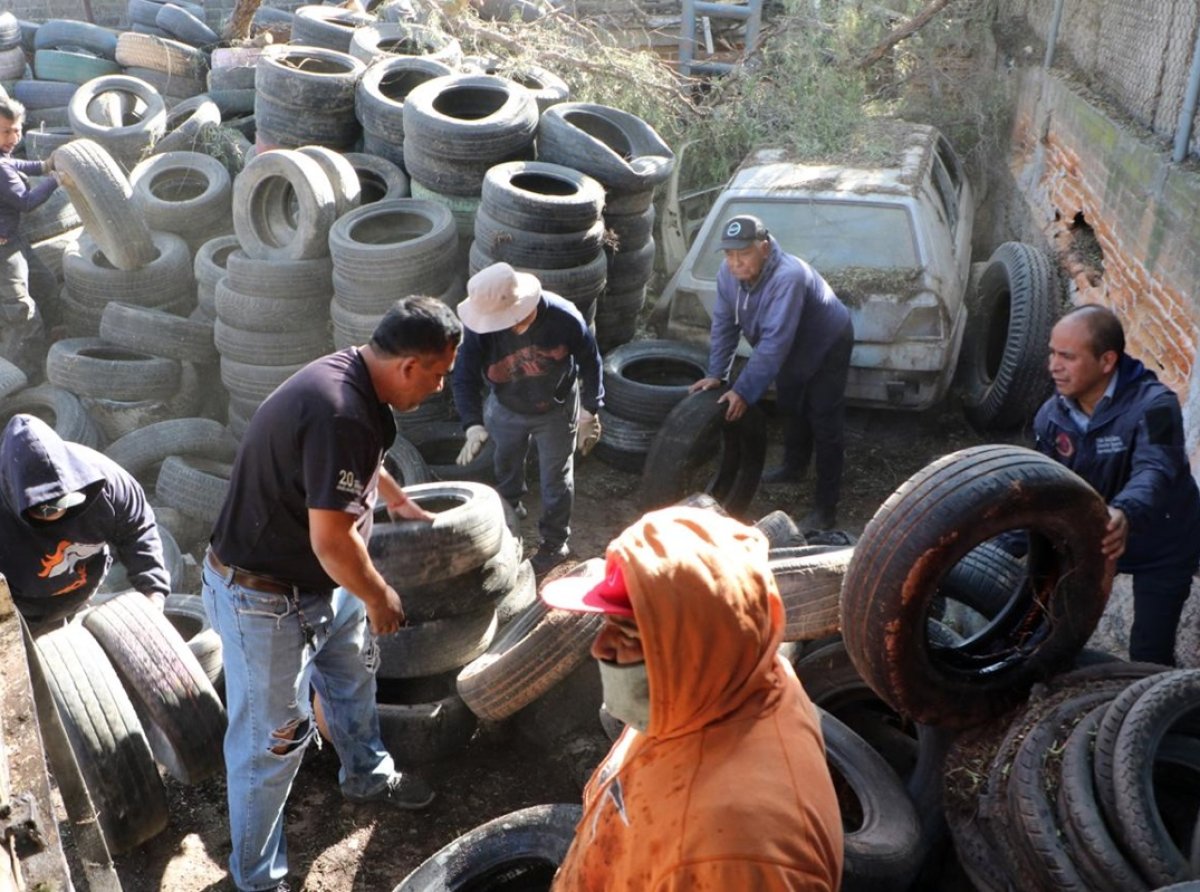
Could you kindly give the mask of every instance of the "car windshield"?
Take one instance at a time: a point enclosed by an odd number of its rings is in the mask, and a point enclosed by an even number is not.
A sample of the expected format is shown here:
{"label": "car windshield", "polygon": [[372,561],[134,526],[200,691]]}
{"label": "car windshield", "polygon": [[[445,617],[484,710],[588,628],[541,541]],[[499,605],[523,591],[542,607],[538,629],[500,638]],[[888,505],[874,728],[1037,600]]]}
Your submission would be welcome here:
{"label": "car windshield", "polygon": [[[753,199],[729,201],[721,210],[721,222],[739,214],[753,214],[761,218],[784,251],[803,259],[819,270],[916,268],[920,266],[909,214],[906,207],[879,203]],[[696,260],[693,273],[697,278],[715,280],[723,256],[718,247],[723,227],[713,226]]]}

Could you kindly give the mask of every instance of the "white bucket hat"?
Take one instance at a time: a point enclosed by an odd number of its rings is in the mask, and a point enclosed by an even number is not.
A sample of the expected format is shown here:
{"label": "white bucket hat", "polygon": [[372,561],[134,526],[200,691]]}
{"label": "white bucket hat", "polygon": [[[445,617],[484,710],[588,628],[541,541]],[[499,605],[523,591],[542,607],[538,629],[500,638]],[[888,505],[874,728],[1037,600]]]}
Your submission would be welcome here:
{"label": "white bucket hat", "polygon": [[542,286],[535,275],[515,271],[508,263],[499,262],[484,268],[470,278],[467,284],[468,297],[457,305],[457,312],[463,323],[474,332],[481,334],[503,330],[521,321],[533,311],[542,293]]}

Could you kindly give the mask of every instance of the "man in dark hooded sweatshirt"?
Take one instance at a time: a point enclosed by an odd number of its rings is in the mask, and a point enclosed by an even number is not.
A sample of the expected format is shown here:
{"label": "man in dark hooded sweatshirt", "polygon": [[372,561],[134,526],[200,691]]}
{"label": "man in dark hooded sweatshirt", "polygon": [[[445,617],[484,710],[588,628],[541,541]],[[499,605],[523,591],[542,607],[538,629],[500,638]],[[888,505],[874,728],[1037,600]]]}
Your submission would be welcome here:
{"label": "man in dark hooded sweatshirt", "polygon": [[29,621],[43,624],[69,616],[87,601],[100,585],[115,556],[126,567],[130,586],[151,598],[160,608],[170,590],[170,576],[165,567],[162,547],[153,512],[139,483],[115,462],[89,447],[62,440],[54,430],[33,415],[17,414],[8,422],[0,436],[0,572],[6,577],[16,606]]}

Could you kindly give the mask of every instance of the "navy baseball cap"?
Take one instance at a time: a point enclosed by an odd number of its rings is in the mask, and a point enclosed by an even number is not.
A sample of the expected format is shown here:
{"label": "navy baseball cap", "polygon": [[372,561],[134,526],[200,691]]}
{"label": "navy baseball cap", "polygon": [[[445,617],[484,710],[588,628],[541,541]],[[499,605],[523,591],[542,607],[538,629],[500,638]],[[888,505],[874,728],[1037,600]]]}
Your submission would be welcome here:
{"label": "navy baseball cap", "polygon": [[765,225],[758,217],[751,215],[739,215],[730,219],[723,225],[721,241],[719,245],[719,250],[742,249],[750,246],[756,242],[766,240],[769,234]]}

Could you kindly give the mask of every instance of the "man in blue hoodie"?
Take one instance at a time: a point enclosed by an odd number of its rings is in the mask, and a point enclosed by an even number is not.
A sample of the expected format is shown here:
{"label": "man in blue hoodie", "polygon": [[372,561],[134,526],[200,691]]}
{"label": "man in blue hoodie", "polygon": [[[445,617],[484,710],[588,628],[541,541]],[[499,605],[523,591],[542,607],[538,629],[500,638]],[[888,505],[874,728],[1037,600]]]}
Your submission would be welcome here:
{"label": "man in blue hoodie", "polygon": [[17,414],[9,420],[0,437],[0,572],[6,577],[16,606],[30,622],[52,622],[71,615],[95,593],[115,557],[126,567],[130,585],[152,599],[160,609],[172,586],[153,512],[139,483],[113,460],[81,444],[63,441],[53,429],[33,415]]}
{"label": "man in blue hoodie", "polygon": [[1200,559],[1200,495],[1187,458],[1179,400],[1145,365],[1126,354],[1123,327],[1115,314],[1100,305],[1083,304],[1063,317],[1051,331],[1049,368],[1057,393],[1038,410],[1034,424],[1037,450],[1067,466],[1094,487],[1107,502],[1110,520],[1102,548],[1107,559],[1116,562],[1117,572],[1133,574],[1134,618],[1130,638],[1130,659],[1173,665],[1176,627]]}
{"label": "man in blue hoodie", "polygon": [[802,530],[824,530],[834,528],[844,460],[845,390],[854,338],[850,314],[821,276],[805,262],[784,252],[758,217],[740,214],[725,222],[720,247],[726,257],[717,275],[717,299],[713,310],[707,376],[694,384],[691,392],[716,388],[729,379],[739,336],[744,336],[754,351],[730,390],[719,399],[727,405],[726,418],[734,422],[776,382],[776,402],[784,417],[784,453],[782,465],[763,474],[764,484],[800,481],[814,453],[816,477],[813,509],[798,523]]}

